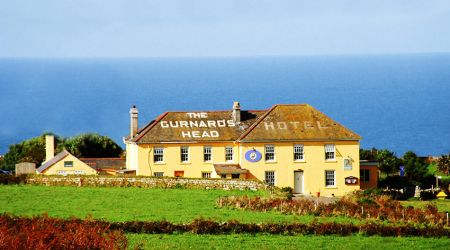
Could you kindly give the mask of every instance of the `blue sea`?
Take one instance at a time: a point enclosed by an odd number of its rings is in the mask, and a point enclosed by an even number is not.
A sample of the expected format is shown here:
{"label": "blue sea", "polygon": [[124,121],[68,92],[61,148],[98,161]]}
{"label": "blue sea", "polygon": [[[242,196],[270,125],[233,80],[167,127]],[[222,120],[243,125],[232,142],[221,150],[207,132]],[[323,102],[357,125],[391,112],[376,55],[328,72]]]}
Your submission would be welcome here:
{"label": "blue sea", "polygon": [[400,155],[411,149],[420,155],[438,155],[450,152],[450,54],[419,54],[415,55],[344,56],[255,57],[203,58],[109,59],[0,59],[0,154],[6,153],[9,145],[46,132],[53,132],[64,137],[86,132],[97,132],[111,137],[123,147],[122,138],[129,132],[129,107],[136,104],[139,109],[139,121],[141,127],[165,111],[214,110],[232,109],[232,101],[240,101],[243,109],[266,109],[277,103],[308,103],[362,136],[362,148],[388,148]]}

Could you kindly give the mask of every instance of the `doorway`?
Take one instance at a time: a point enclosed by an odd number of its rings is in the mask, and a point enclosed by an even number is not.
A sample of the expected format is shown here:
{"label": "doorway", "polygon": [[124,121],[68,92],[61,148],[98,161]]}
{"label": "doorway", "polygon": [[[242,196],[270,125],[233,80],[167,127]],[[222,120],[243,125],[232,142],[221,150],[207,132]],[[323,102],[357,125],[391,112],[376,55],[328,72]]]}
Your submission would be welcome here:
{"label": "doorway", "polygon": [[303,193],[303,171],[294,171],[294,193],[301,194]]}

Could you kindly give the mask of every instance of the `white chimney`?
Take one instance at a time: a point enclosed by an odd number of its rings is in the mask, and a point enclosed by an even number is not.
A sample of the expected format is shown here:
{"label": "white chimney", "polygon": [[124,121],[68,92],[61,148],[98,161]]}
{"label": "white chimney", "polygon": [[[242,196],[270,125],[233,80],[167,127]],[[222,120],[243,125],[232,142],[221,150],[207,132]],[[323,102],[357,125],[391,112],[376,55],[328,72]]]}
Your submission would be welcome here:
{"label": "white chimney", "polygon": [[46,150],[46,154],[45,163],[54,157],[54,149],[55,151],[54,144],[54,135],[46,135],[45,138],[45,142],[46,142],[45,146]]}
{"label": "white chimney", "polygon": [[130,138],[132,138],[137,134],[138,128],[138,110],[135,105],[133,105],[129,112],[130,114]]}
{"label": "white chimney", "polygon": [[232,118],[235,123],[238,124],[241,122],[241,110],[240,103],[235,101],[233,104],[233,107]]}

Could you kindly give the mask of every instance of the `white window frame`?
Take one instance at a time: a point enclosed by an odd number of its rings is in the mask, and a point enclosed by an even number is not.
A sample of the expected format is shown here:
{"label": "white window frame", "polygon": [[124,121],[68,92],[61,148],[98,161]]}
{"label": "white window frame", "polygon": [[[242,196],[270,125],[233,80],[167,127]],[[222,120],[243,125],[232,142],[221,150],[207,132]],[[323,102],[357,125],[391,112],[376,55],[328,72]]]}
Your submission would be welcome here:
{"label": "white window frame", "polygon": [[180,147],[180,161],[183,163],[188,163],[189,161],[189,147],[187,146],[184,146]]}
{"label": "white window frame", "polygon": [[58,170],[57,173],[57,175],[60,175],[67,176],[67,172],[64,170]]}
{"label": "white window frame", "polygon": [[79,175],[84,175],[87,173],[83,170],[76,170],[75,169],[74,174]]}
{"label": "white window frame", "polygon": [[[73,167],[74,166],[74,162],[72,161],[64,161],[64,167]],[[65,163],[72,163],[70,165]]]}
{"label": "white window frame", "polygon": [[164,176],[164,172],[154,172],[154,177],[163,177]]}
{"label": "white window frame", "polygon": [[202,172],[202,178],[205,179],[210,179],[211,177],[211,172]]}
{"label": "white window frame", "polygon": [[[324,148],[325,150],[325,161],[335,161],[336,159],[336,148],[335,144],[325,144]],[[333,158],[330,158],[330,156],[332,153]]]}
{"label": "white window frame", "polygon": [[[266,163],[267,162],[275,162],[276,160],[275,149],[275,145],[271,144],[268,144],[264,146],[265,155],[264,155]],[[267,159],[270,157],[272,159]]]}
{"label": "white window frame", "polygon": [[[334,170],[325,170],[325,187],[336,187],[336,171]],[[332,182],[332,184],[330,183],[329,185],[329,182]],[[332,178],[331,176],[332,173]]]}
{"label": "white window frame", "polygon": [[276,176],[275,171],[265,171],[265,181],[267,185],[271,186],[275,186],[276,180]]}
{"label": "white window frame", "polygon": [[[212,146],[204,146],[203,151],[203,161],[206,162],[212,162]],[[208,155],[209,159],[209,160],[206,159]]]}
{"label": "white window frame", "polygon": [[[293,156],[294,160],[294,161],[299,162],[303,162],[305,161],[304,144],[295,144],[293,148],[294,152]],[[297,156],[300,155],[301,157],[297,159]]]}
{"label": "white window frame", "polygon": [[226,146],[225,149],[225,161],[230,162],[234,160],[234,153],[233,146]]}
{"label": "white window frame", "polygon": [[[154,163],[164,163],[164,147],[154,147],[153,151]],[[157,160],[157,156],[162,158],[160,159],[162,160]]]}

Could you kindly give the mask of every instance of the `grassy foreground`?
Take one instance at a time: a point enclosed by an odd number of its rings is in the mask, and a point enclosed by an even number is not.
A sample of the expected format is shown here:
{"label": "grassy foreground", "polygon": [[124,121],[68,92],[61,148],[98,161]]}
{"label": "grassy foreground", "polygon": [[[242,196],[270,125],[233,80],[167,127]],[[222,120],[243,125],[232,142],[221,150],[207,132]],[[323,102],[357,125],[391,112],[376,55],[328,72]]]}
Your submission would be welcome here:
{"label": "grassy foreground", "polygon": [[432,204],[436,205],[436,206],[440,212],[450,212],[450,200],[448,199],[444,200],[440,200],[424,201],[415,201],[411,200],[407,201],[401,201],[401,204],[406,207],[409,206],[411,206],[419,208],[423,208],[428,204]]}
{"label": "grassy foreground", "polygon": [[295,236],[273,235],[258,234],[254,235],[246,234],[218,235],[205,235],[183,234],[165,235],[157,234],[153,235],[143,234],[127,234],[131,249],[138,245],[142,246],[146,249],[367,249],[448,249],[450,242],[450,238],[441,238],[437,239],[416,237],[406,237],[404,238],[371,236],[369,237],[357,235],[344,237],[334,236]]}
{"label": "grassy foreground", "polygon": [[[202,217],[209,218],[219,221],[237,220],[241,222],[251,223],[272,222],[299,222],[306,223],[313,220],[315,216],[302,216],[286,215],[274,212],[265,213],[230,209],[220,209],[215,207],[215,200],[221,196],[230,195],[268,196],[267,192],[210,190],[178,189],[115,188],[111,187],[105,188],[97,187],[93,188],[87,187],[32,186],[28,185],[10,186],[0,186],[0,213],[6,212],[16,215],[37,215],[45,213],[52,217],[58,217],[67,218],[73,216],[84,219],[88,214],[97,219],[104,219],[110,221],[126,221],[139,220],[144,221],[167,220],[173,222],[190,222],[194,219]],[[332,221],[341,222],[358,221],[342,217],[319,218],[320,221]]]}

